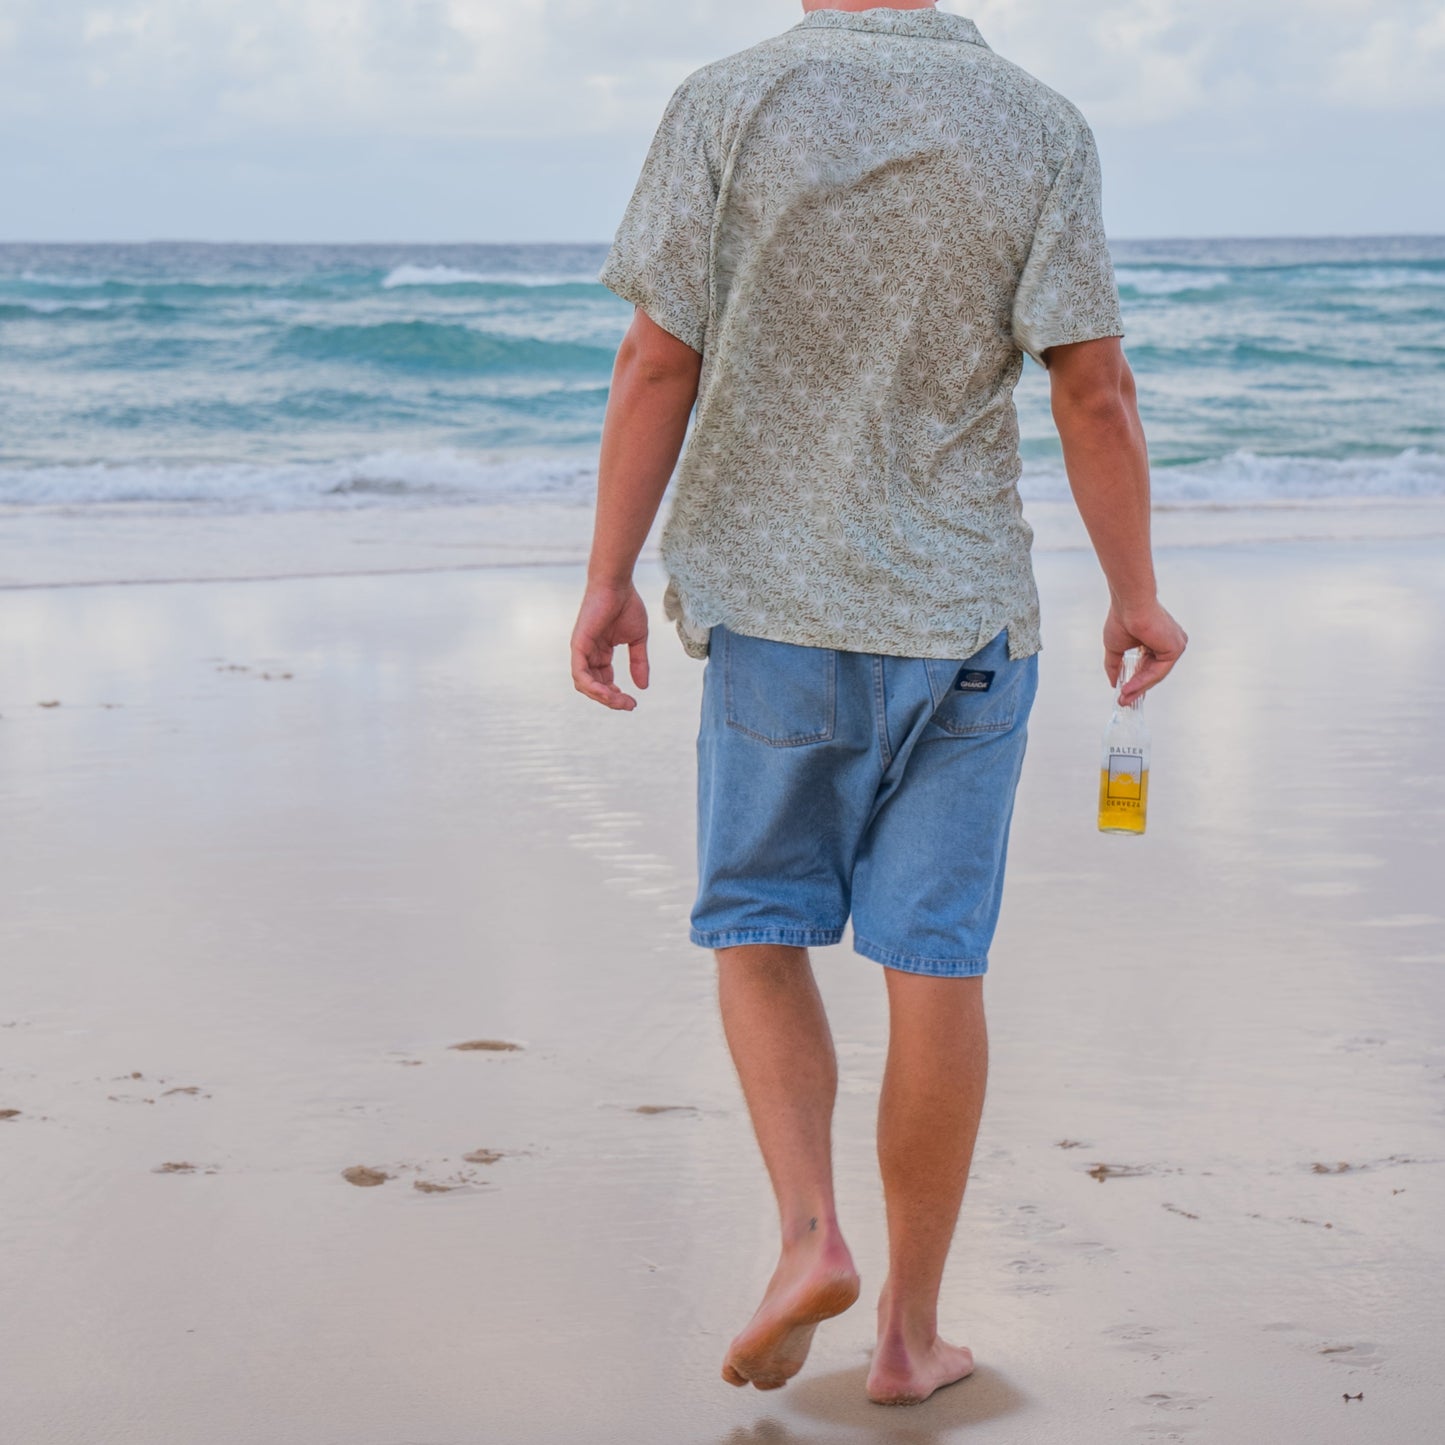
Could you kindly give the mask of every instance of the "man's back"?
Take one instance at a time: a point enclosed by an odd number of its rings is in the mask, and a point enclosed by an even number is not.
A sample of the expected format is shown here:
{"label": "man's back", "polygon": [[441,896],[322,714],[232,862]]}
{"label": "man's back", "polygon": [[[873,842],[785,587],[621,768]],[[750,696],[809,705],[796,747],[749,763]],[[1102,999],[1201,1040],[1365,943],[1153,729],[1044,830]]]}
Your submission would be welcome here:
{"label": "man's back", "polygon": [[[675,94],[600,278],[638,307],[617,355],[599,459],[596,528],[571,648],[573,685],[600,704],[626,713],[638,703],[618,682],[613,655],[625,645],[633,687],[648,686],[648,612],[632,573],[675,466],[678,493],[663,537],[673,614],[691,651],[706,653],[697,741],[697,888],[688,937],[716,954],[723,1026],[779,1209],[780,1257],[757,1310],[726,1350],[721,1376],[733,1386],[775,1390],[802,1369],[815,1329],[856,1300],[860,1282],[838,1218],[830,1147],[838,1061],[808,951],[843,939],[884,969],[891,1025],[876,1136],[888,1227],[888,1265],[866,1395],[882,1405],[916,1404],[974,1371],[973,1351],[938,1334],[939,1292],[981,1118],[988,1054],[981,985],[998,919],[1012,811],[1038,675],[1036,599],[1015,482],[1019,468],[1011,393],[1025,349],[1045,364],[1070,483],[1109,588],[1104,671],[1126,705],[1170,671],[1187,640],[1158,600],[1150,548],[1148,464],[1100,220],[1097,165],[1089,131],[1072,107],[986,50],[970,23],[918,3],[851,11],[861,0],[803,1],[809,18],[786,34],[695,73]],[[1123,652],[1138,646],[1144,663],[1124,681]]]}
{"label": "man's back", "polygon": [[694,72],[674,94],[600,279],[704,356],[697,408],[662,546],[684,641],[700,654],[713,623],[782,642],[923,656],[965,657],[1005,627],[1013,657],[1038,650],[1037,604],[1018,494],[1017,426],[1011,396],[1026,351],[1123,333],[1099,212],[1099,173],[1090,130],[1069,102],[989,50],[970,21],[933,10],[818,10],[779,36]]}

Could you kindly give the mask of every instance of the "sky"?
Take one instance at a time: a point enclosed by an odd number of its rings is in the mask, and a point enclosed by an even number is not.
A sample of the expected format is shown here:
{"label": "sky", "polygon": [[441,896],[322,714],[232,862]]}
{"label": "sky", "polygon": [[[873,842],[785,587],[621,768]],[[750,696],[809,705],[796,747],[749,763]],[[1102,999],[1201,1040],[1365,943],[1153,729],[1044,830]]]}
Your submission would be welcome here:
{"label": "sky", "polygon": [[[694,68],[788,28],[803,14],[797,0],[0,0],[0,240],[608,241],[670,92]],[[940,7],[973,18],[992,47],[1070,97],[1092,122],[1104,162],[1107,225],[1116,237],[1445,233],[1445,0],[980,0],[970,5],[947,0]]]}

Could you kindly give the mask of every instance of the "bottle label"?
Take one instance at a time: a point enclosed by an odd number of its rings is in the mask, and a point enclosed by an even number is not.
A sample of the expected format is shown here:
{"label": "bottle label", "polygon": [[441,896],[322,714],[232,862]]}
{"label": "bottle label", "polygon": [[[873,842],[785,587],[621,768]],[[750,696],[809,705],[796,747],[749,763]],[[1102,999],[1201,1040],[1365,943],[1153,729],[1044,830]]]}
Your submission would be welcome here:
{"label": "bottle label", "polygon": [[1139,802],[1142,793],[1143,759],[1140,753],[1111,751],[1108,760],[1106,797],[1112,802]]}

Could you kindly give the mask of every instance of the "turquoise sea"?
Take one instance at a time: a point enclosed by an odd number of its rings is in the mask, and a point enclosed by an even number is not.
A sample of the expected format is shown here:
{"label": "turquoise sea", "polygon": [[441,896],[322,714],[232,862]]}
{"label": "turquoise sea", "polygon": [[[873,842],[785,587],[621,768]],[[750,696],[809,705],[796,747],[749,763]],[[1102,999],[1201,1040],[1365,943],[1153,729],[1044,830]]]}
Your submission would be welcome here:
{"label": "turquoise sea", "polygon": [[[594,281],[606,245],[289,246],[158,243],[143,245],[0,245],[0,507],[78,510],[105,504],[105,514],[396,507],[534,498],[587,502],[614,352],[631,310]],[[1285,499],[1445,496],[1445,238],[1118,242],[1114,251],[1160,502],[1248,505]],[[1028,497],[1057,500],[1067,494],[1048,418],[1044,376],[1030,364],[1019,392]]]}

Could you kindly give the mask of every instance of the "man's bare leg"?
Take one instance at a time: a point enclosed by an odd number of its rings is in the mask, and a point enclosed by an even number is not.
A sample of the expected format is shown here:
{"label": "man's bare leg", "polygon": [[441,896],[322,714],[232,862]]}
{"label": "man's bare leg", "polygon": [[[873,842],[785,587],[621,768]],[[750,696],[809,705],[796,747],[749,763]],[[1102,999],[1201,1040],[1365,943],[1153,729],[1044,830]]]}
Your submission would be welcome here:
{"label": "man's bare leg", "polygon": [[803,1366],[817,1323],[847,1309],[857,1299],[859,1280],[836,1219],[831,1160],[831,1124],[838,1077],[833,1042],[806,949],[771,945],[750,945],[717,950],[720,1002],[725,1032],[778,1204],[782,1239],[780,1259],[757,1313],[729,1347],[722,1374],[729,1383],[767,1389],[779,1388]]}
{"label": "man's bare leg", "polygon": [[880,1404],[914,1404],[972,1372],[972,1352],[938,1339],[936,1300],[966,1183],[984,1101],[988,1058],[981,978],[938,978],[885,969],[890,1007],[890,1044],[879,1110],[878,1148],[887,1212],[891,1269],[879,1302],[879,1338],[867,1384],[869,1398]]}

